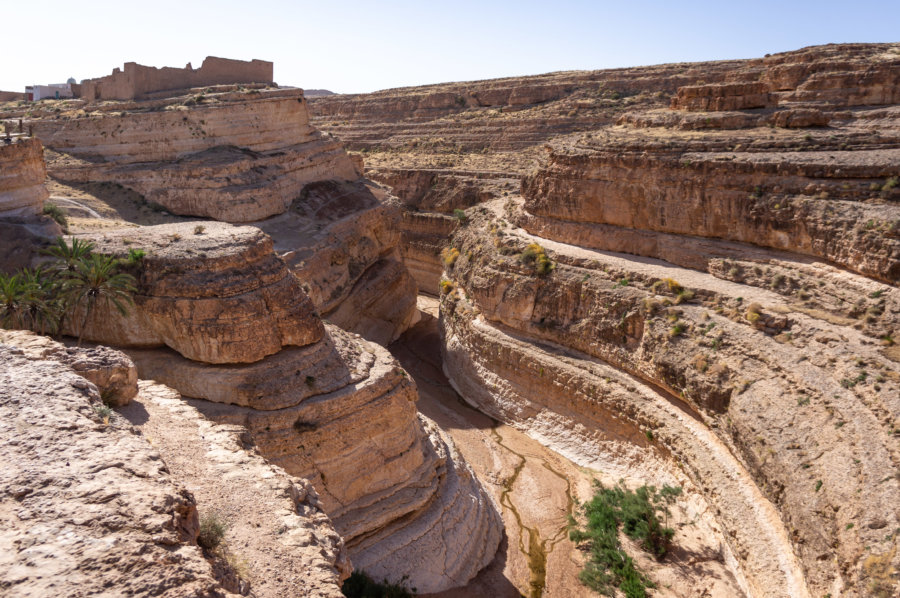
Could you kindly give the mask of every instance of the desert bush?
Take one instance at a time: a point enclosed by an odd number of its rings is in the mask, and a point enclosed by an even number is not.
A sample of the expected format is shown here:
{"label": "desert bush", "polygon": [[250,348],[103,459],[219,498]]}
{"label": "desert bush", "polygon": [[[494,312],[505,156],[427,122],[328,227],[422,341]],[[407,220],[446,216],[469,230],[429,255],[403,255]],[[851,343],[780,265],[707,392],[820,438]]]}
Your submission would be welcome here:
{"label": "desert bush", "polygon": [[536,243],[531,243],[526,248],[519,256],[520,261],[533,267],[535,272],[539,275],[544,275],[549,273],[555,268],[555,264],[548,257],[544,248],[540,245]]}
{"label": "desert bush", "polygon": [[44,214],[49,216],[61,226],[64,232],[68,232],[68,226],[67,219],[63,210],[51,202],[45,202],[42,210]]}
{"label": "desert bush", "polygon": [[585,546],[589,552],[588,562],[578,576],[581,582],[595,591],[610,595],[618,588],[628,598],[646,598],[648,588],[654,587],[652,581],[639,571],[632,558],[624,552],[618,538],[619,527],[627,536],[639,542],[642,548],[659,559],[663,558],[668,550],[674,531],[661,521],[661,515],[667,520],[670,506],[681,492],[681,488],[666,486],[659,490],[652,486],[643,486],[634,491],[626,489],[623,483],[608,489],[595,481],[595,492],[593,498],[579,509],[585,523],[584,527],[579,526],[574,518],[570,518],[570,540]]}
{"label": "desert bush", "polygon": [[209,511],[200,516],[200,528],[197,542],[203,547],[211,550],[217,548],[222,542],[228,527],[227,524],[220,514],[214,511]]}
{"label": "desert bush", "polygon": [[460,253],[458,249],[454,247],[442,249],[441,255],[443,263],[445,267],[452,267],[455,263],[459,257]]}
{"label": "desert bush", "polygon": [[461,223],[465,223],[468,218],[464,210],[458,208],[453,210],[453,216]]}

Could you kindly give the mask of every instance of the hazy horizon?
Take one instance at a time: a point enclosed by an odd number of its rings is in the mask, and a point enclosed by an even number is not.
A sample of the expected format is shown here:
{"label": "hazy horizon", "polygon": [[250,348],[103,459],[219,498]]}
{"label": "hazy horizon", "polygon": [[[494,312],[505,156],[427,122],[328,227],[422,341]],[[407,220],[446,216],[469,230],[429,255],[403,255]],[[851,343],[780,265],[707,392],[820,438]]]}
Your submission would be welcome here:
{"label": "hazy horizon", "polygon": [[77,4],[48,0],[41,5],[42,16],[37,19],[23,2],[6,11],[6,22],[18,25],[7,29],[7,50],[0,72],[0,90],[23,91],[26,85],[56,83],[105,76],[128,61],[156,67],[182,67],[189,62],[196,68],[207,55],[246,60],[257,58],[274,62],[275,79],[279,84],[344,93],[362,93],[391,88],[531,75],[557,71],[606,69],[669,63],[751,58],[826,43],[877,43],[900,41],[895,25],[900,21],[900,3],[859,1],[849,11],[845,2],[758,2],[750,11],[741,6],[677,5],[661,2],[625,3],[562,1],[553,6],[534,1],[481,3],[459,0],[451,6],[432,6],[401,0],[378,3],[260,1],[251,6],[232,0],[215,3],[162,0],[149,9],[127,12],[110,0]]}

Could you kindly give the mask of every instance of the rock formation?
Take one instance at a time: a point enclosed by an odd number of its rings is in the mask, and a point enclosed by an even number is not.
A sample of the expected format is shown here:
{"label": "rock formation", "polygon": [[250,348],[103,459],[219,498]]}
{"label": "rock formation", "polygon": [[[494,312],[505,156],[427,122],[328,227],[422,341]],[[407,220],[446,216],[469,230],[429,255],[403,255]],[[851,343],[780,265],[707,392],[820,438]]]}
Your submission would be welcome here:
{"label": "rock formation", "polygon": [[156,452],[126,427],[104,425],[95,408],[102,405],[97,388],[60,362],[29,357],[5,344],[0,346],[0,430],[3,467],[0,471],[0,499],[5,515],[0,522],[0,542],[5,547],[0,562],[0,585],[8,596],[88,595],[108,592],[110,587],[123,594],[205,597],[226,595],[196,543],[198,521],[195,499],[174,481]]}
{"label": "rock formation", "polygon": [[[668,457],[715,514],[751,596],[890,595],[898,589],[891,573],[899,566],[896,534],[898,493],[896,436],[900,372],[894,340],[900,333],[897,152],[900,136],[896,112],[900,50],[896,44],[819,46],[755,60],[577,73],[386,91],[364,96],[332,96],[312,102],[316,122],[365,154],[368,175],[392,187],[403,206],[403,253],[423,289],[437,293],[439,271],[446,371],[464,398],[491,415],[526,431],[583,464],[623,443]],[[479,99],[488,90],[520,87],[526,95],[549,80],[566,83],[520,106],[504,91],[490,108]],[[402,101],[408,104],[407,118],[388,125]],[[521,178],[520,190],[504,183]]]}
{"label": "rock formation", "polygon": [[392,223],[399,217],[396,208],[371,193],[356,166],[337,141],[311,127],[302,90],[291,88],[281,89],[249,84],[240,86],[216,86],[153,96],[143,100],[95,103],[84,100],[71,101],[63,114],[35,112],[28,124],[52,151],[49,167],[52,178],[74,184],[108,182],[119,184],[140,194],[154,209],[236,223],[255,222],[273,237],[278,253],[288,255],[295,273],[302,278],[317,309],[334,323],[385,344],[397,338],[410,324],[415,314],[413,281],[402,266],[397,248],[400,239]]}
{"label": "rock formation", "polygon": [[44,183],[46,176],[42,145],[38,140],[31,138],[16,138],[12,144],[0,144],[0,270],[13,271],[29,264],[33,256],[33,249],[47,239],[59,234],[61,230],[58,224],[42,214],[45,202],[49,195]]}
{"label": "rock formation", "polygon": [[[0,566],[3,587],[14,596],[42,596],[52,589],[70,595],[85,595],[109,590],[148,596],[218,596],[246,594],[248,580],[255,596],[281,596],[288,590],[322,598],[340,597],[339,580],[350,572],[343,545],[307,481],[288,476],[239,441],[246,431],[205,421],[172,390],[155,383],[142,382],[139,396],[135,367],[126,355],[105,347],[72,348],[26,331],[1,331],[0,356],[6,374],[0,377],[5,405],[6,434],[2,485],[15,513],[0,526],[0,534],[11,549]],[[232,542],[228,553],[200,552],[198,514],[224,511],[227,506],[248,510],[276,531],[273,541],[253,527],[254,545],[245,538],[253,519],[244,516],[228,527],[226,540]],[[262,547],[265,567],[275,563],[291,574],[266,579],[256,570],[240,572],[249,579],[239,579],[234,565],[254,557]],[[140,426],[132,429],[119,414],[103,413],[101,400],[122,407],[118,412]],[[160,419],[159,410],[178,415],[165,421],[166,430],[150,432],[150,426]],[[225,490],[229,499],[241,498],[237,505],[208,490],[211,485]],[[193,437],[184,433],[186,428],[203,431]],[[214,482],[199,474],[208,470]]]}
{"label": "rock formation", "polygon": [[49,195],[44,184],[46,173],[43,158],[43,147],[37,139],[19,139],[14,143],[7,145],[0,144],[0,162],[3,166],[0,176],[0,219],[35,217],[42,212],[44,202]]}
{"label": "rock formation", "polygon": [[[496,508],[455,450],[427,420],[416,418],[416,388],[386,349],[317,319],[311,302],[285,263],[274,254],[270,239],[256,228],[209,222],[201,231],[192,222],[114,231],[93,237],[95,251],[125,257],[131,249],[146,252],[136,267],[140,287],[128,316],[111,313],[91,315],[83,332],[86,338],[127,347],[143,378],[157,380],[196,400],[193,405],[211,420],[244,428],[264,459],[295,476],[313,481],[324,509],[344,539],[354,566],[380,578],[398,580],[406,574],[410,585],[422,591],[436,591],[463,584],[492,559],[501,535]],[[461,521],[447,528],[447,520]]]}
{"label": "rock formation", "polygon": [[49,147],[67,156],[50,164],[51,175],[65,181],[113,181],[130,188],[176,214],[207,217],[230,222],[250,222],[284,212],[306,183],[329,178],[357,179],[358,174],[338,143],[316,131],[309,123],[303,91],[295,89],[260,89],[245,91],[226,90],[208,95],[201,90],[192,95],[139,102],[84,104],[83,108],[60,119],[39,118],[32,123],[35,134]]}

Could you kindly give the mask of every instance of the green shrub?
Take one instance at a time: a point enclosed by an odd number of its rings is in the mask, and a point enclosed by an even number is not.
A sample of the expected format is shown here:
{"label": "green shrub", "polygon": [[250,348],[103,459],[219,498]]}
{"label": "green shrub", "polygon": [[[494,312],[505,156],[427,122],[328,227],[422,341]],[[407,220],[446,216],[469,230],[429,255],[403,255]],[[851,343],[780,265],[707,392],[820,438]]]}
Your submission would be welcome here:
{"label": "green shrub", "polygon": [[209,511],[200,516],[200,528],[197,542],[203,547],[211,550],[217,548],[222,542],[228,527],[223,518],[216,511]]}
{"label": "green shrub", "polygon": [[624,552],[618,538],[619,527],[629,537],[639,542],[642,548],[660,559],[665,556],[675,531],[660,522],[660,514],[667,519],[669,514],[668,508],[681,493],[681,488],[666,486],[659,490],[652,486],[643,486],[633,491],[626,489],[623,483],[608,489],[595,481],[595,493],[593,498],[579,509],[585,521],[584,528],[579,527],[574,519],[570,519],[570,539],[580,544],[584,543],[589,552],[589,559],[578,577],[582,583],[595,591],[609,595],[617,588],[629,598],[646,598],[648,588],[654,587],[653,582],[639,571],[632,558]]}
{"label": "green shrub", "polygon": [[128,263],[134,265],[138,264],[142,261],[146,254],[145,250],[137,249],[129,249],[128,259]]}
{"label": "green shrub", "polygon": [[465,223],[468,218],[464,210],[458,208],[453,210],[453,216],[461,223]]}
{"label": "green shrub", "polygon": [[64,232],[68,232],[68,226],[67,219],[63,210],[56,205],[48,201],[43,205],[43,214],[48,215],[61,226]]}
{"label": "green shrub", "polygon": [[526,264],[530,264],[538,275],[542,276],[552,271],[555,267],[555,265],[546,254],[545,248],[536,243],[531,243],[526,248],[519,256],[520,261]]}
{"label": "green shrub", "polygon": [[416,594],[416,588],[408,589],[405,586],[406,575],[398,584],[389,583],[386,579],[381,583],[375,582],[367,573],[360,571],[355,571],[351,575],[343,584],[341,590],[345,597],[352,598],[410,598]]}

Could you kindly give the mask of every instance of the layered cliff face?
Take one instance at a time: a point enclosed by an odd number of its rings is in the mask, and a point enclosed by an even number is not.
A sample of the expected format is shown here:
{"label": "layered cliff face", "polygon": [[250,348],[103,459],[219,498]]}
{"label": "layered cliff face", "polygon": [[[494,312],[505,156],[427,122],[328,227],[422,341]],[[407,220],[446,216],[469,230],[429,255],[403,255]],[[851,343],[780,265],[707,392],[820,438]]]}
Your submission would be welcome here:
{"label": "layered cliff face", "polygon": [[34,247],[61,232],[60,226],[48,217],[42,215],[44,204],[49,196],[45,183],[46,173],[41,142],[33,138],[16,138],[12,144],[0,144],[0,270],[13,271],[28,265],[33,256]]}
{"label": "layered cliff face", "polygon": [[[315,100],[314,121],[364,154],[368,175],[391,187],[402,203],[403,256],[423,290],[436,293],[441,272],[444,366],[459,394],[482,410],[529,433],[581,465],[610,463],[651,483],[686,474],[685,492],[716,515],[746,593],[753,596],[890,595],[896,593],[897,545],[897,427],[900,369],[895,340],[900,333],[897,152],[900,142],[897,103],[900,48],[895,44],[850,44],[814,47],[753,60],[578,73],[397,90]],[[567,84],[518,106],[501,93],[491,108],[473,99],[487,89],[520,87],[524,93],[553,79]],[[405,118],[397,120],[394,105],[409,105]],[[658,459],[669,474],[647,468]]]}
{"label": "layered cliff face", "polygon": [[[128,316],[109,313],[88,316],[85,337],[128,346],[142,377],[155,379],[195,399],[193,406],[211,420],[247,429],[250,440],[267,461],[295,476],[312,480],[324,509],[343,538],[354,566],[378,577],[397,581],[404,576],[421,591],[438,591],[465,583],[492,559],[502,534],[496,508],[454,449],[430,423],[416,416],[416,388],[385,349],[319,320],[310,301],[284,261],[275,256],[270,239],[258,229],[211,222],[200,231],[191,223],[114,231],[93,237],[95,251],[125,257],[130,249],[146,252],[136,269],[140,286]],[[450,528],[443,525],[448,518],[465,522]]]}
{"label": "layered cliff face", "polygon": [[207,217],[230,222],[248,222],[283,213],[305,183],[330,178],[357,179],[357,172],[339,144],[310,127],[303,92],[296,89],[267,89],[245,92],[231,91],[138,102],[73,105],[61,119],[39,118],[32,123],[35,135],[59,154],[50,163],[51,176],[66,181],[81,182],[112,181],[126,186],[177,214]]}
{"label": "layered cliff face", "polygon": [[[838,591],[845,595],[864,595],[876,578],[875,567],[896,560],[896,537],[884,531],[896,527],[898,494],[896,434],[900,372],[893,347],[883,348],[853,319],[794,304],[794,300],[754,281],[734,282],[660,261],[635,258],[534,237],[504,222],[522,207],[491,204],[486,214],[470,211],[471,222],[453,236],[459,256],[447,270],[442,312],[446,348],[445,367],[462,394],[487,412],[543,436],[575,458],[590,459],[608,439],[654,447],[673,458],[703,494],[724,528],[753,595],[815,595]],[[895,288],[825,266],[808,264],[807,273],[839,291],[865,294],[885,326],[895,328],[900,315]],[[541,276],[542,254],[556,267]],[[537,258],[528,258],[530,242],[540,245]],[[768,262],[757,261],[757,268],[769,270]]]}
{"label": "layered cliff face", "polygon": [[0,163],[2,167],[0,174],[0,219],[35,217],[42,212],[44,202],[49,195],[44,184],[46,173],[43,158],[43,147],[37,139],[20,139],[9,145],[0,145]]}
{"label": "layered cliff face", "polygon": [[[397,89],[364,95],[318,98],[310,103],[314,122],[365,155],[368,176],[393,187],[404,207],[402,253],[422,289],[435,294],[440,250],[445,245],[451,211],[514,192],[517,185],[504,184],[545,165],[544,144],[552,146],[551,166],[538,178],[547,183],[554,163],[607,155],[610,180],[619,181],[622,201],[629,201],[644,188],[668,205],[671,198],[690,197],[692,215],[711,208],[706,178],[722,177],[720,196],[756,194],[754,201],[714,207],[733,210],[734,217],[761,221],[723,236],[748,240],[762,231],[774,247],[790,247],[790,240],[777,241],[768,220],[783,222],[796,215],[799,224],[784,234],[799,233],[802,251],[841,263],[860,259],[875,241],[857,240],[846,249],[825,248],[836,228],[852,228],[852,224],[820,225],[821,209],[843,210],[842,205],[807,201],[827,193],[833,199],[856,201],[854,217],[889,228],[894,224],[879,206],[860,206],[861,191],[879,186],[869,197],[876,198],[883,186],[891,187],[893,155],[880,152],[897,147],[896,101],[900,48],[890,44],[844,44],[809,48],[752,60],[686,64],[587,72],[559,73],[534,77]],[[885,261],[874,257],[865,272],[870,273]],[[888,256],[892,249],[880,246],[870,250]],[[693,178],[672,168],[696,169]],[[871,153],[851,157],[846,152],[862,149]],[[681,207],[662,216],[670,219],[683,212]],[[683,180],[692,180],[689,190],[676,187]],[[394,114],[398,105],[410,108],[404,115]],[[841,230],[840,238],[856,235],[852,230]],[[765,214],[786,208],[791,214]],[[439,102],[444,95],[461,100]],[[547,96],[535,89],[555,89]],[[490,95],[490,102],[471,99]],[[541,216],[553,211],[549,203]],[[571,229],[562,234],[581,234]]]}
{"label": "layered cliff face", "polygon": [[305,186],[286,213],[255,224],[272,237],[276,251],[286,261],[322,316],[342,328],[356,332],[375,342],[386,344],[394,340],[411,325],[415,316],[416,284],[403,264],[399,251],[400,235],[397,229],[400,212],[393,204],[393,197],[368,181],[345,182],[321,181]]}
{"label": "layered cliff face", "polygon": [[[398,214],[383,191],[376,198],[339,142],[310,126],[304,93],[298,89],[261,88],[248,90],[221,85],[182,96],[131,102],[68,102],[59,114],[35,110],[28,124],[50,149],[49,170],[55,182],[78,186],[116,184],[140,195],[135,207],[237,223],[254,221],[274,238],[278,253],[289,256],[295,274],[303,280],[317,309],[335,323],[384,344],[400,336],[415,316],[413,280],[402,266],[397,247],[401,238],[392,229]],[[114,206],[98,205],[95,209],[66,194],[65,185],[60,192],[65,208],[97,216],[115,213]],[[146,224],[132,215],[121,219]]]}
{"label": "layered cliff face", "polygon": [[[17,511],[3,526],[13,550],[4,564],[20,563],[4,572],[4,587],[14,596],[42,596],[52,589],[70,595],[94,594],[115,586],[116,592],[155,596],[221,596],[230,595],[283,596],[287,591],[321,598],[341,596],[340,581],[351,573],[342,541],[320,507],[311,485],[270,464],[241,440],[247,430],[212,423],[188,406],[176,391],[153,382],[138,381],[134,363],[122,353],[102,346],[76,349],[26,331],[0,331],[0,354],[16,384],[3,392],[16,406],[9,429],[18,438],[5,440],[9,493],[18,504]],[[204,518],[214,514],[228,527],[217,551],[202,551],[196,543]],[[272,565],[292,575],[270,576]],[[32,474],[39,469],[49,473],[39,480]],[[118,407],[116,412],[105,411],[104,403]],[[32,431],[22,442],[21,431],[26,427]]]}

